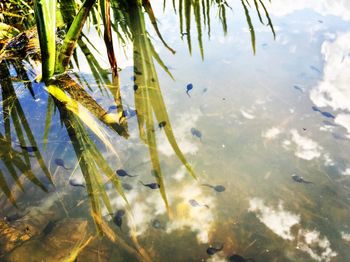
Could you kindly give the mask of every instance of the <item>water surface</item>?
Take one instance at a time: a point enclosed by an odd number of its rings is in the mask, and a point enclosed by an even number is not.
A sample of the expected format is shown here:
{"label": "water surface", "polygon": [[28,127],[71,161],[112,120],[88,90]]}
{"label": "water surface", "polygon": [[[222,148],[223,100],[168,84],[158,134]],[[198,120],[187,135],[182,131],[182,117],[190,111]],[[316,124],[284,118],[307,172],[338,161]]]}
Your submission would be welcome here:
{"label": "water surface", "polygon": [[[181,39],[178,17],[169,5],[163,13],[162,5],[154,4],[160,30],[169,45],[176,51],[175,56],[162,45],[148,24],[157,52],[171,72],[173,80],[158,63],[155,67],[160,88],[153,92],[152,83],[146,97],[135,88],[147,73],[141,70],[138,75],[134,70],[136,44],[125,47],[126,57],[119,53],[121,94],[127,122],[127,135],[107,121],[101,110],[105,110],[116,119],[121,116],[115,106],[113,90],[96,81],[82,57],[80,71],[76,68],[63,85],[78,84],[86,90],[85,96],[68,92],[78,103],[52,94],[58,102],[50,110],[49,87],[34,82],[34,68],[28,67],[34,98],[22,82],[7,81],[9,76],[16,77],[16,72],[12,65],[2,73],[1,150],[1,217],[19,213],[25,215],[13,223],[26,222],[38,231],[38,240],[25,242],[29,248],[13,249],[12,256],[34,252],[59,262],[54,255],[47,255],[44,247],[36,249],[48,240],[43,232],[49,221],[65,221],[69,218],[87,219],[90,224],[75,226],[78,240],[85,239],[81,230],[85,225],[92,236],[103,225],[108,225],[118,240],[111,241],[111,235],[93,239],[78,256],[78,261],[129,261],[137,260],[168,261],[227,261],[233,253],[259,261],[347,261],[350,257],[350,166],[348,154],[350,147],[350,94],[348,84],[350,80],[350,7],[346,1],[274,1],[267,5],[276,33],[275,40],[270,28],[259,23],[256,12],[250,10],[255,33],[256,51],[254,55],[244,9],[239,1],[232,3],[232,10],[227,9],[228,33],[224,34],[216,9],[212,9],[211,37],[203,27],[203,60],[196,38],[196,26],[192,27],[192,54],[190,56],[185,34]],[[171,146],[165,133],[170,128],[189,166],[194,170],[195,179]],[[109,178],[119,168],[133,176],[119,177],[128,205]],[[113,224],[115,214],[109,215],[107,198],[113,211],[126,210],[119,223]],[[163,102],[170,118],[160,125],[157,113],[165,115],[159,100]],[[154,107],[141,121],[139,105]],[[213,254],[208,254],[206,249],[223,245],[223,249]],[[295,182],[292,177],[293,173],[312,183]],[[24,142],[39,149],[33,152],[20,146]],[[9,108],[6,103],[15,93],[18,100]],[[56,229],[54,239],[66,237]],[[160,183],[160,188],[147,186],[142,184]],[[59,245],[58,253],[65,253],[65,245]],[[26,173],[16,183],[16,174]],[[101,108],[90,102],[90,98],[98,102]],[[104,221],[96,226],[96,216]],[[160,89],[163,97],[157,96]],[[132,113],[137,108],[139,115]]]}

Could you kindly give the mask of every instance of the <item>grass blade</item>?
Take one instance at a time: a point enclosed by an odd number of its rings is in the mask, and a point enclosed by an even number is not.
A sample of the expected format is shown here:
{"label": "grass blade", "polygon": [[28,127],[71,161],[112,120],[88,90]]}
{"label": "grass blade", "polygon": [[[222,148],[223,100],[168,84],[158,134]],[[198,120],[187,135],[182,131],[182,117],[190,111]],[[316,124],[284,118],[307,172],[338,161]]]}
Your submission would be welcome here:
{"label": "grass blade", "polygon": [[251,38],[251,42],[254,55],[255,55],[256,51],[255,42],[255,33],[253,25],[250,17],[249,12],[246,5],[245,4],[243,0],[241,0],[241,2],[243,6],[246,18],[250,33]]}
{"label": "grass blade", "polygon": [[77,15],[74,19],[68,31],[61,48],[59,52],[56,64],[55,72],[59,74],[64,73],[68,66],[78,40],[86,20],[91,9],[96,0],[85,0]]}
{"label": "grass blade", "polygon": [[56,1],[52,0],[35,0],[34,3],[35,15],[40,45],[42,61],[42,80],[45,81],[49,79],[53,76],[55,70],[56,48]]}

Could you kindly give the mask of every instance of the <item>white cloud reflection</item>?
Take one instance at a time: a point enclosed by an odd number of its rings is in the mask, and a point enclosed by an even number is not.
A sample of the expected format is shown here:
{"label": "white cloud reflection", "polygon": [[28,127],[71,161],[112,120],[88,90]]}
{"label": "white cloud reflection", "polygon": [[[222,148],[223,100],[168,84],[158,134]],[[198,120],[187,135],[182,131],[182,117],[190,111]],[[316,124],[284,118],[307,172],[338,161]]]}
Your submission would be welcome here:
{"label": "white cloud reflection", "polygon": [[350,168],[346,168],[342,173],[342,175],[346,175],[350,176]]}
{"label": "white cloud reflection", "polygon": [[279,16],[284,16],[294,12],[298,10],[307,9],[311,9],[320,14],[324,16],[331,15],[338,16],[345,20],[350,20],[350,1],[346,0],[307,0],[309,1],[301,0],[275,0],[270,4],[269,4],[268,8],[270,15]]}
{"label": "white cloud reflection", "polygon": [[269,129],[262,133],[262,137],[268,139],[266,140],[271,140],[277,138],[277,136],[283,131],[279,128],[277,127],[273,127]]}
{"label": "white cloud reflection", "polygon": [[335,119],[335,123],[340,125],[344,127],[347,131],[348,133],[347,137],[349,137],[350,139],[350,114],[338,114],[336,118]]}
{"label": "white cloud reflection", "polygon": [[[282,202],[280,202],[276,208],[270,206],[264,203],[263,199],[254,198],[250,200],[249,211],[254,212],[260,221],[264,224],[276,234],[286,240],[293,241],[295,240],[297,244],[297,249],[304,251],[313,259],[319,261],[330,261],[332,257],[337,256],[337,253],[331,249],[331,244],[326,236],[321,236],[321,233],[316,230],[309,230],[304,228],[300,228],[300,222],[301,222],[300,215],[295,214],[284,209]],[[299,229],[297,233],[292,233],[291,228],[298,225]]]}
{"label": "white cloud reflection", "polygon": [[350,233],[341,232],[342,239],[346,241],[350,242]]}
{"label": "white cloud reflection", "polygon": [[284,210],[282,202],[280,202],[276,209],[272,207],[266,205],[262,199],[256,198],[252,198],[249,203],[250,204],[249,211],[255,212],[260,221],[263,223],[276,234],[284,239],[289,240],[293,240],[295,237],[292,235],[291,230],[292,227],[300,222],[300,216]]}
{"label": "white cloud reflection", "polygon": [[292,131],[291,129],[292,140],[294,143],[296,147],[295,151],[295,155],[300,158],[307,160],[311,160],[315,158],[321,157],[321,153],[322,147],[317,144],[317,142],[316,142],[311,139],[304,136],[301,136],[297,130],[293,129]]}
{"label": "white cloud reflection", "polygon": [[[209,234],[214,225],[214,215],[212,212],[214,205],[214,199],[210,196],[204,195],[200,188],[192,185],[184,185],[177,194],[182,201],[177,204],[175,208],[174,219],[170,219],[167,229],[167,233],[170,233],[176,230],[183,230],[189,227],[191,231],[196,232],[197,241],[200,243],[209,243]],[[189,199],[195,199],[199,202],[209,206],[211,208],[201,207],[192,207],[189,203]]]}
{"label": "white cloud reflection", "polygon": [[[210,240],[210,233],[214,228],[214,212],[216,203],[213,197],[206,194],[199,185],[191,180],[187,180],[181,175],[185,172],[181,167],[176,173],[176,177],[172,183],[166,183],[166,191],[171,208],[169,219],[166,219],[167,211],[164,203],[158,191],[149,189],[141,186],[137,187],[135,186],[133,190],[125,192],[129,203],[131,207],[132,215],[128,217],[127,224],[133,235],[140,236],[146,232],[151,226],[153,220],[157,218],[162,221],[165,231],[168,234],[178,231],[184,230],[193,232],[196,236],[198,243],[208,243]],[[115,190],[108,190],[108,194],[114,211],[124,207],[120,205],[125,202],[120,196],[116,194]],[[194,198],[201,206],[194,207],[190,205],[189,200]],[[107,215],[107,211],[104,207],[103,214]],[[208,205],[208,209],[205,205]]]}
{"label": "white cloud reflection", "polygon": [[[331,107],[334,111],[341,110],[350,111],[350,90],[349,86],[350,80],[350,32],[339,34],[334,41],[325,41],[322,45],[321,52],[324,58],[324,66],[323,79],[316,87],[311,90],[310,95],[311,100],[319,107]],[[349,135],[350,135],[350,114],[342,113],[336,116],[335,121],[338,124],[346,128]]]}
{"label": "white cloud reflection", "polygon": [[331,249],[331,246],[329,240],[325,237],[321,237],[319,232],[315,230],[300,229],[298,233],[298,243],[297,248],[309,254],[314,260],[321,261],[327,261],[325,262],[331,261],[332,257],[338,256],[337,255],[337,253]]}
{"label": "white cloud reflection", "polygon": [[[177,117],[174,117],[172,121],[172,128],[178,144],[183,154],[194,154],[198,151],[199,147],[198,140],[193,138],[190,131],[192,127],[194,127],[199,118],[202,113],[198,110],[193,110],[185,114],[182,114]],[[158,150],[162,153],[167,156],[171,156],[175,154],[175,153],[170,144],[167,138],[163,132],[161,132],[158,138],[159,140]]]}

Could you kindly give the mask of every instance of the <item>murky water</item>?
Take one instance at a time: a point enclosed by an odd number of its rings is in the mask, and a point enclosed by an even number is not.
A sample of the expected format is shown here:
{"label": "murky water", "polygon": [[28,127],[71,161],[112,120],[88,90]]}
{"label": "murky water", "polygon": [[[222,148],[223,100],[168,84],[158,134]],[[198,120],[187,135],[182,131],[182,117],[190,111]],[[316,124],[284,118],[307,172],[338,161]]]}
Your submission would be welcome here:
{"label": "murky water", "polygon": [[[146,54],[143,44],[125,47],[126,58],[120,51],[120,82],[125,121],[119,125],[121,115],[115,103],[115,89],[97,82],[81,54],[80,71],[76,70],[67,78],[56,77],[58,82],[45,86],[34,81],[36,68],[26,64],[34,97],[24,83],[15,79],[17,70],[12,64],[2,68],[1,83],[2,90],[1,131],[0,215],[22,236],[27,232],[31,238],[5,255],[5,261],[20,261],[25,256],[32,255],[32,261],[62,261],[75,252],[79,253],[77,261],[241,261],[229,257],[235,254],[258,261],[348,261],[350,257],[350,114],[350,7],[347,1],[275,1],[266,5],[277,35],[275,40],[269,27],[260,24],[256,12],[250,10],[255,32],[256,52],[254,56],[244,10],[240,2],[232,3],[232,10],[226,9],[228,31],[225,37],[216,9],[212,9],[210,41],[203,27],[203,60],[198,45],[196,27],[192,28],[192,56],[188,51],[186,35],[179,34],[178,17],[169,5],[163,13],[161,5],[154,4],[160,32],[176,54],[171,54],[156,37],[148,24],[155,49],[173,76],[173,80],[156,61],[155,66],[146,59],[146,66],[138,61],[138,53]],[[66,95],[55,89],[55,85],[66,86]],[[103,50],[102,42],[95,41],[96,49]],[[126,171],[129,176],[122,172],[114,173],[118,168]],[[133,69],[133,63],[138,63],[139,68]],[[176,143],[182,152],[174,150]],[[6,242],[4,233],[1,244]]]}

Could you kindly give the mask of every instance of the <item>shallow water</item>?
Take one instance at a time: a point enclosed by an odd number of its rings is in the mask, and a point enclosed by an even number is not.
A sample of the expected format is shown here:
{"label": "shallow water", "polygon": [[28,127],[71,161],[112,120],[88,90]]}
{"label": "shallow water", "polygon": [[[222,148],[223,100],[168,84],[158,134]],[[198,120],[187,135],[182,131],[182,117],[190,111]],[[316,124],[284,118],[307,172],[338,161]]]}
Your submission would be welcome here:
{"label": "shallow water", "polygon": [[[58,106],[52,116],[47,139],[45,134],[48,94],[43,85],[32,82],[35,100],[21,82],[12,82],[19,104],[9,108],[19,116],[7,117],[6,100],[1,101],[1,135],[5,135],[1,152],[1,172],[0,215],[4,217],[19,213],[24,215],[13,224],[24,222],[32,226],[37,239],[28,241],[25,248],[15,250],[5,258],[11,261],[20,252],[26,254],[34,252],[50,261],[60,261],[57,254],[67,254],[67,246],[61,245],[59,240],[68,237],[59,230],[52,238],[42,233],[49,221],[67,221],[67,217],[89,220],[87,233],[94,237],[97,228],[103,228],[94,215],[101,214],[104,225],[109,225],[113,233],[105,233],[105,238],[94,238],[78,256],[78,261],[122,261],[146,260],[159,261],[228,261],[229,256],[236,254],[259,261],[348,261],[350,256],[350,166],[348,154],[350,147],[350,94],[348,84],[350,80],[350,7],[346,1],[288,1],[274,1],[267,6],[276,31],[275,41],[269,27],[259,24],[256,13],[251,11],[256,37],[256,55],[252,50],[246,18],[239,2],[232,4],[233,12],[227,11],[228,33],[224,36],[215,10],[212,10],[211,38],[203,31],[204,59],[200,56],[194,25],[192,36],[192,56],[189,55],[186,41],[179,35],[178,18],[169,6],[163,14],[162,5],[154,6],[163,37],[177,53],[173,56],[154,35],[154,47],[175,78],[172,80],[160,66],[156,66],[158,79],[170,121],[158,127],[159,121],[151,114],[153,129],[148,135],[156,138],[157,147],[149,141],[151,151],[140,138],[137,116],[127,116],[129,138],[121,136],[97,118],[101,117],[99,109],[86,109],[92,102],[80,96],[80,105],[76,107],[75,101]],[[70,75],[76,83],[80,82],[90,96],[105,110],[114,105],[112,90],[102,87],[102,93],[82,58],[81,71]],[[126,47],[129,60],[121,56],[120,84],[124,108],[135,108],[134,85],[142,75],[133,82],[132,47]],[[23,194],[8,164],[13,159],[31,162],[30,169],[40,182],[28,182],[29,175],[22,179]],[[107,178],[106,162],[113,171],[122,168],[135,177],[121,177],[129,207]],[[165,133],[166,128],[171,128],[180,149],[193,169],[197,179],[192,177],[170,145]],[[31,140],[26,123],[27,122],[39,151],[20,154],[18,130],[27,133],[25,141]],[[103,191],[110,202],[112,211],[127,210],[120,225],[114,225],[103,196]],[[72,247],[87,240],[79,224],[76,236],[72,235]],[[161,190],[145,187],[141,183],[160,183],[155,174],[162,172]],[[222,243],[224,249],[212,255],[206,253],[208,247],[220,247]],[[295,173],[311,183],[298,183],[291,178]],[[2,80],[2,98],[8,97],[4,85],[9,83]],[[31,173],[20,168],[13,162],[17,173]],[[13,198],[12,205],[5,184],[12,190]],[[57,164],[56,159],[63,159],[66,170]],[[169,209],[165,204],[164,197],[159,192],[166,193]],[[155,173],[157,162],[158,156],[161,168]],[[194,87],[186,93],[186,86],[191,83]],[[89,170],[80,169],[82,160]],[[83,186],[72,186],[71,179]],[[191,131],[192,127],[200,132],[200,136]],[[93,143],[102,157],[95,154]],[[10,74],[15,77],[15,70],[10,67]],[[146,104],[156,102],[147,97]],[[152,104],[156,110],[162,108],[157,104]],[[9,152],[8,145],[18,152]],[[111,241],[114,233],[119,240]],[[51,174],[54,186],[48,181]],[[219,191],[212,187],[222,185]]]}

